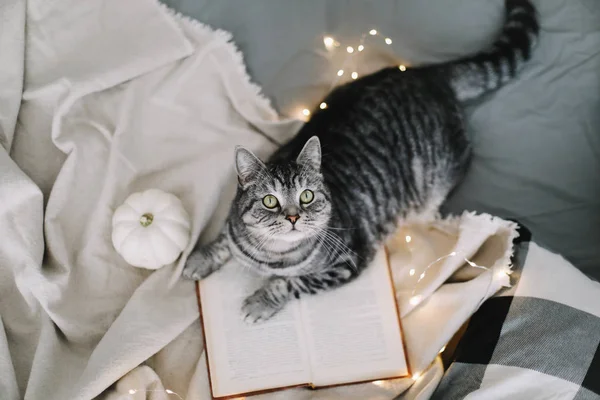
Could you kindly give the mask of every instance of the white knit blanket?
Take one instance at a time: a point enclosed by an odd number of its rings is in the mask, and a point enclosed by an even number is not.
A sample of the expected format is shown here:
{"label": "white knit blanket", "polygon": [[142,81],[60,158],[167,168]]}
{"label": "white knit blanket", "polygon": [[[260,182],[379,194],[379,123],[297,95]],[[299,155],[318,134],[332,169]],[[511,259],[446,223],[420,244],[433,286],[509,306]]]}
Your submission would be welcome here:
{"label": "white knit blanket", "polygon": [[[230,36],[174,15],[154,0],[5,0],[0,7],[0,274],[0,391],[2,399],[87,400],[100,396],[109,399],[210,399],[194,283],[180,280],[182,261],[153,272],[130,267],[115,253],[110,240],[112,211],[132,192],[154,187],[177,194],[192,217],[193,238],[210,238],[220,227],[235,189],[232,152],[235,145],[244,145],[265,157],[298,130],[300,122],[281,120],[247,78],[241,56],[228,41]],[[512,223],[469,214],[430,225],[408,226],[389,244],[412,371],[421,372],[421,378],[316,391],[299,390],[263,396],[270,399],[390,399],[407,390],[405,398],[427,398],[443,374],[437,353],[481,302],[509,279],[497,271],[506,269],[515,231]],[[443,283],[486,243],[491,243],[472,260],[494,270],[477,269],[479,276],[466,276],[464,283]],[[424,268],[436,259],[452,252],[457,254],[436,262],[426,272]]]}

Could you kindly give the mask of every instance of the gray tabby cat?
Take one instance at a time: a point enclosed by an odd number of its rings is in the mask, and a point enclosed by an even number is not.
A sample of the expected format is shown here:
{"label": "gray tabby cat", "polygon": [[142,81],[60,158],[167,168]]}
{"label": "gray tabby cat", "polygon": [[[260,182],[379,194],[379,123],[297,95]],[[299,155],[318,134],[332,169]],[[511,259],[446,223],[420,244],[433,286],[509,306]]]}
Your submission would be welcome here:
{"label": "gray tabby cat", "polygon": [[530,56],[539,31],[535,8],[526,0],[507,0],[505,24],[501,36],[489,50],[470,57],[445,64],[400,70],[390,67],[337,88],[324,99],[329,107],[316,110],[294,139],[279,149],[266,164],[245,149],[237,147],[235,155],[239,186],[225,229],[216,240],[206,246],[198,245],[188,259],[183,274],[188,279],[201,279],[216,271],[233,256],[242,264],[268,277],[263,287],[246,299],[242,307],[243,317],[249,322],[266,320],[283,308],[290,299],[338,287],[356,278],[372,259],[379,246],[408,215],[435,215],[443,201],[465,173],[470,159],[470,146],[464,131],[461,101],[470,100],[498,87],[512,78]]}

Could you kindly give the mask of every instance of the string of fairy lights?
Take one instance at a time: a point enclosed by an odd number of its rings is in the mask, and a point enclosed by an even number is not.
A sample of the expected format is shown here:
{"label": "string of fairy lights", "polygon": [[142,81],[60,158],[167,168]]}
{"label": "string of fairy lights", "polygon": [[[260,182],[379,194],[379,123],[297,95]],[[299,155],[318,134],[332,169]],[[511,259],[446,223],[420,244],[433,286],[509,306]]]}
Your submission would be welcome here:
{"label": "string of fairy lights", "polygon": [[[493,270],[491,268],[477,264],[463,255],[456,251],[453,251],[430,262],[421,272],[412,290],[409,302],[412,306],[417,306],[422,302],[423,296],[416,293],[422,280],[425,278],[429,269],[433,267],[442,261],[448,258],[457,256],[461,257],[464,262],[471,267],[488,271]],[[490,279],[484,295],[484,300],[495,278],[498,279],[506,279],[512,272],[508,267],[504,269],[498,269],[495,273],[490,275]],[[408,272],[409,276],[414,276],[417,272],[415,268],[411,268]],[[407,244],[411,242],[413,238],[409,235],[406,235],[404,239]]]}
{"label": "string of fairy lights", "polygon": [[[415,307],[419,305],[424,299],[422,295],[416,293],[422,280],[426,278],[428,270],[446,259],[457,256],[462,258],[463,261],[470,267],[492,272],[488,281],[487,287],[480,298],[478,302],[473,309],[477,310],[482,303],[487,299],[492,284],[497,281],[500,286],[510,287],[510,275],[512,271],[508,265],[501,268],[491,268],[477,264],[455,250],[449,253],[434,260],[422,269],[416,282],[411,292],[409,300],[409,304]],[[417,371],[412,374],[411,378],[416,382],[421,378],[423,372]],[[381,380],[372,382],[372,383],[378,386],[385,386],[388,382]],[[407,245],[413,241],[413,237],[409,235],[405,235],[404,240]],[[415,276],[418,271],[414,268],[410,268],[408,272],[409,277]],[[445,345],[439,350],[438,354],[442,354],[446,349]]]}
{"label": "string of fairy lights", "polygon": [[[343,77],[348,73],[352,80],[358,79],[359,75],[357,69],[358,59],[365,49],[365,45],[369,37],[378,38],[383,38],[383,42],[388,46],[393,43],[392,39],[382,34],[376,29],[372,29],[361,35],[358,44],[344,46],[333,37],[328,35],[323,37],[323,43],[327,51],[333,52],[341,49],[345,50],[346,55],[335,75],[330,86],[329,90],[336,86]],[[307,120],[311,114],[310,108],[301,107],[298,116],[300,119]],[[404,64],[398,64],[399,71],[406,71],[408,67]],[[322,102],[318,105],[320,109],[326,109],[328,106],[326,102]]]}

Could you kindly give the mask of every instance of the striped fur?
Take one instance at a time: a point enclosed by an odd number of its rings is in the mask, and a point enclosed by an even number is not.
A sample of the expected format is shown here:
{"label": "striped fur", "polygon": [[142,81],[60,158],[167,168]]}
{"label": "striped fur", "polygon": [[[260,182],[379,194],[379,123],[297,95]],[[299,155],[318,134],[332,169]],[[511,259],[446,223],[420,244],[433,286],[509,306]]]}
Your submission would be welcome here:
{"label": "striped fur", "polygon": [[506,10],[505,23],[501,34],[489,50],[464,59],[449,63],[446,68],[450,76],[450,84],[456,94],[458,100],[462,101],[476,98],[488,91],[496,89],[513,78],[531,56],[531,52],[537,41],[539,30],[535,9],[529,1],[519,0],[506,0]]}
{"label": "striped fur", "polygon": [[[461,101],[472,99],[498,87],[512,78],[530,56],[538,33],[535,10],[528,0],[506,0],[506,20],[501,36],[489,51],[449,63],[401,71],[397,68],[387,68],[337,88],[323,100],[329,105],[325,110],[317,109],[295,138],[278,150],[266,164],[244,149],[236,149],[236,164],[240,185],[224,231],[212,244],[198,247],[187,261],[183,276],[193,279],[201,279],[216,270],[232,256],[244,265],[267,276],[265,285],[245,301],[241,312],[248,322],[255,322],[267,319],[280,310],[290,299],[337,287],[357,277],[368,264],[385,238],[394,232],[399,222],[413,215],[435,215],[448,194],[464,175],[470,161],[470,146],[464,131]],[[306,205],[300,201],[301,193],[307,189],[314,193],[314,199]],[[266,195],[276,196],[277,206],[270,209],[262,203]]]}

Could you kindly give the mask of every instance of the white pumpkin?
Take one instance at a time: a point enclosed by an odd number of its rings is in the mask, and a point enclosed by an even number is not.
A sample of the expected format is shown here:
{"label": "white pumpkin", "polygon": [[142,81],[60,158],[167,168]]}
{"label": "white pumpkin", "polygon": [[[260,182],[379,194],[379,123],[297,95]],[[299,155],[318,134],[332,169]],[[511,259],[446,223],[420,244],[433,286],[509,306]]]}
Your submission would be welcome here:
{"label": "white pumpkin", "polygon": [[190,224],[189,217],[180,201],[176,196],[157,189],[150,189],[143,192],[135,193],[129,196],[121,206],[117,208],[113,216],[112,242],[117,252],[130,264],[134,266],[149,269],[157,269],[175,261],[188,244],[190,236]]}

